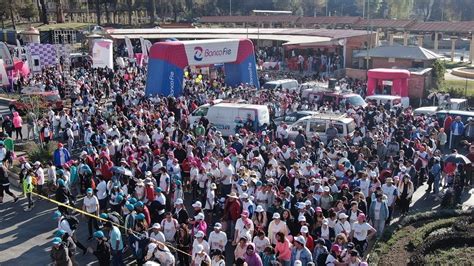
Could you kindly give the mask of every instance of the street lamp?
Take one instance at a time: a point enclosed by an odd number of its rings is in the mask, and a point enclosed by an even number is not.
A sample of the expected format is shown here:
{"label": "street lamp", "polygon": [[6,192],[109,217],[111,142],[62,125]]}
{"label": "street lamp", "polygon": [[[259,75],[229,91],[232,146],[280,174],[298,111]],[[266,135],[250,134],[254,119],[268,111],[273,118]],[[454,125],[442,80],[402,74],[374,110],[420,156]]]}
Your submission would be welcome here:
{"label": "street lamp", "polygon": [[232,0],[229,0],[229,16],[232,16]]}

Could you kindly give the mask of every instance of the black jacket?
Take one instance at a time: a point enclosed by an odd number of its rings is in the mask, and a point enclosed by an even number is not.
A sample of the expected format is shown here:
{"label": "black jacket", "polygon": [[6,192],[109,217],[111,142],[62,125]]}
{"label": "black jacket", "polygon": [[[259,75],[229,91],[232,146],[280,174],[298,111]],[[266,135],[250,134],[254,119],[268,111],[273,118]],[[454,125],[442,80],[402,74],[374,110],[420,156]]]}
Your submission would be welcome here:
{"label": "black jacket", "polygon": [[102,241],[97,243],[97,249],[92,253],[97,257],[100,266],[109,266],[110,264],[111,249],[110,244],[106,241]]}

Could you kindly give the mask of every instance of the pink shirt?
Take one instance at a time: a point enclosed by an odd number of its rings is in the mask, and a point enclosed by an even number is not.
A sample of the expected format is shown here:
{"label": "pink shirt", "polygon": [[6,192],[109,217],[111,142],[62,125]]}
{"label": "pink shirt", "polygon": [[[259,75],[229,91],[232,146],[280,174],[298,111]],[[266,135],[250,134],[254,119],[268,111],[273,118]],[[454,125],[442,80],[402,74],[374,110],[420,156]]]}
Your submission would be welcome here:
{"label": "pink shirt", "polygon": [[286,261],[289,261],[291,258],[291,245],[290,243],[286,238],[285,241],[282,243],[278,241],[276,242],[275,251],[279,253],[279,255],[278,259]]}

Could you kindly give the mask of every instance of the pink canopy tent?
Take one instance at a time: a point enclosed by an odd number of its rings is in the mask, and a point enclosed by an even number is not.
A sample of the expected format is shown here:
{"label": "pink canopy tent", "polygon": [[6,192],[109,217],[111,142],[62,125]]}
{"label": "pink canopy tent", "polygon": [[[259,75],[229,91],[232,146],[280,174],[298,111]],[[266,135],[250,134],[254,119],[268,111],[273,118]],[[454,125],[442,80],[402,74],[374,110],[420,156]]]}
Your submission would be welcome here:
{"label": "pink canopy tent", "polygon": [[374,95],[377,87],[383,87],[383,81],[388,81],[386,80],[392,81],[392,87],[391,94],[403,97],[408,97],[408,78],[410,77],[410,73],[408,70],[394,69],[389,69],[380,68],[376,69],[372,69],[368,71],[367,96]]}

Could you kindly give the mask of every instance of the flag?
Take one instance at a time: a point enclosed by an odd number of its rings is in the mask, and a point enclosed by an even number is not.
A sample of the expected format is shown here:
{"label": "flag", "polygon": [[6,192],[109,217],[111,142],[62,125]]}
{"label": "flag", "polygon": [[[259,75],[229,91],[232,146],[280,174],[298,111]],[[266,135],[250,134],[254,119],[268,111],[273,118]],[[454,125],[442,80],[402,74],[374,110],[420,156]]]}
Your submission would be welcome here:
{"label": "flag", "polygon": [[134,53],[132,44],[130,38],[127,36],[125,36],[125,41],[128,53],[128,57],[130,58],[134,58]]}

